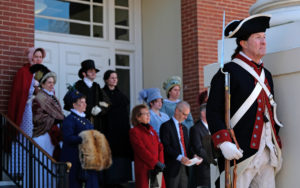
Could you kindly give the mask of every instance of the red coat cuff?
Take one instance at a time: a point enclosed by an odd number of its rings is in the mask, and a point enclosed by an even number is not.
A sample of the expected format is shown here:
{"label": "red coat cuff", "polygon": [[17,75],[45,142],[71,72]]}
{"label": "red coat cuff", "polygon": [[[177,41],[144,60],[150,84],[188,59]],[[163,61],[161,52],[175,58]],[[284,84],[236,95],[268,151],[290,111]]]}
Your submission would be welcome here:
{"label": "red coat cuff", "polygon": [[223,129],[217,132],[212,135],[212,139],[215,147],[217,148],[218,145],[226,141],[232,142],[232,139],[231,138],[228,130]]}

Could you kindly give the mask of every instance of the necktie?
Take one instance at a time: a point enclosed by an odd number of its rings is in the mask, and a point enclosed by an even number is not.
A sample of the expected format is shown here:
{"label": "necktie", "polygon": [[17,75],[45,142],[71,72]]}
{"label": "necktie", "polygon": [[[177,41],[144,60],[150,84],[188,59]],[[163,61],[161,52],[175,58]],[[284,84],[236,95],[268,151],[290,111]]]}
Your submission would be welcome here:
{"label": "necktie", "polygon": [[180,138],[181,143],[184,150],[184,155],[187,156],[186,153],[186,151],[184,139],[183,128],[182,124],[179,124]]}

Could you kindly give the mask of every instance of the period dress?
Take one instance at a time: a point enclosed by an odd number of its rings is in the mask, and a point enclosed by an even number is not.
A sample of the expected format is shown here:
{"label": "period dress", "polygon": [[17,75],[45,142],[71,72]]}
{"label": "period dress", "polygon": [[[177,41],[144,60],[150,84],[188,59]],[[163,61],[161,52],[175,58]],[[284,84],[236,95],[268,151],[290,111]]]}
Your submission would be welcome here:
{"label": "period dress", "polygon": [[34,124],[33,133],[33,140],[39,144],[47,153],[57,159],[58,156],[54,156],[55,146],[58,150],[59,146],[59,142],[61,138],[60,131],[57,124],[63,121],[64,117],[61,106],[58,100],[55,96],[53,92],[50,92],[44,89],[42,89],[37,95],[33,101],[32,107],[33,113],[33,120]]}
{"label": "period dress", "polygon": [[129,135],[130,126],[129,119],[129,100],[116,86],[114,90],[110,90],[106,84],[103,90],[109,98],[111,103],[110,107],[107,112],[103,117],[104,123],[104,133],[109,143],[112,152],[113,162],[112,166],[108,170],[104,171],[104,182],[107,184],[117,184],[129,181],[132,177],[131,163],[133,154],[132,153],[132,149],[130,144]]}
{"label": "period dress", "polygon": [[[75,88],[81,93],[86,96],[86,101],[87,105],[85,113],[86,114],[86,118],[90,120],[95,127],[95,129],[103,133],[104,125],[103,120],[103,116],[107,111],[109,105],[110,104],[109,99],[103,90],[101,89],[99,84],[91,81],[86,78],[85,78],[81,80],[80,80],[75,83]],[[91,112],[93,107],[97,106],[96,105],[100,107],[102,111],[97,115],[95,117]],[[99,105],[99,102],[105,102],[108,106],[104,107]],[[91,84],[92,85],[88,85],[87,83]]]}
{"label": "period dress", "polygon": [[27,135],[32,136],[32,130],[33,126],[32,121],[32,115],[31,104],[33,103],[27,103],[28,99],[33,95],[34,89],[34,82],[33,75],[30,71],[29,69],[31,65],[27,63],[18,71],[14,79],[13,85],[9,102],[8,109],[8,117],[15,123],[23,129]]}
{"label": "period dress", "polygon": [[[32,137],[33,122],[32,119],[32,101],[29,100],[32,96],[34,92],[34,85],[35,81],[33,78],[33,74],[29,71],[30,63],[27,63],[18,71],[14,79],[13,85],[12,87],[11,94],[8,107],[8,117],[18,126],[29,136]],[[9,151],[16,156],[11,158],[12,165],[9,171],[13,173],[17,173],[24,174],[24,169],[26,169],[26,161],[25,163],[26,156],[26,152],[22,149],[23,147],[16,142],[13,142],[12,145],[7,146]],[[19,140],[25,142],[25,138],[19,133]],[[23,156],[23,160],[16,161],[14,157],[21,159]],[[25,178],[23,183],[26,184]],[[16,135],[13,135],[13,140]]]}
{"label": "period dress", "polygon": [[160,115],[157,114],[152,110],[151,109],[149,110],[150,114],[150,123],[149,123],[157,133],[159,137],[159,134],[160,126],[165,122],[169,120],[170,118],[166,113],[162,112],[160,112]]}
{"label": "period dress", "polygon": [[79,156],[79,151],[78,146],[82,143],[82,139],[79,135],[82,131],[94,129],[94,127],[89,120],[85,118],[85,114],[77,111],[71,108],[71,114],[66,117],[63,122],[62,130],[63,138],[63,145],[60,157],[60,160],[64,162],[71,162],[72,164],[69,175],[69,188],[81,188],[83,183],[83,178],[87,179],[85,184],[87,188],[99,188],[98,177],[98,172],[93,170],[87,170],[85,176],[83,176],[84,172],[81,167]]}

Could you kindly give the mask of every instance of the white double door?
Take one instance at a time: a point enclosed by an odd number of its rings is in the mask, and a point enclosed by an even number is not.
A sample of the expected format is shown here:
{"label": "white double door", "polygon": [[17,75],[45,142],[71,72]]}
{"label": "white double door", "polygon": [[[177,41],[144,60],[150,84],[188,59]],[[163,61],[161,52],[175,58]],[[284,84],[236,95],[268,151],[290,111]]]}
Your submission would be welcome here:
{"label": "white double door", "polygon": [[115,66],[111,64],[111,57],[109,48],[105,48],[92,46],[78,45],[55,42],[53,42],[35,40],[35,47],[43,47],[46,51],[46,57],[43,62],[44,65],[57,74],[57,81],[55,87],[55,93],[63,106],[63,98],[67,91],[67,83],[72,85],[79,79],[78,72],[81,67],[81,62],[87,59],[91,59],[94,60],[96,68],[100,70],[97,74],[96,82],[98,82],[102,88],[104,86],[103,75],[107,69],[115,69]]}

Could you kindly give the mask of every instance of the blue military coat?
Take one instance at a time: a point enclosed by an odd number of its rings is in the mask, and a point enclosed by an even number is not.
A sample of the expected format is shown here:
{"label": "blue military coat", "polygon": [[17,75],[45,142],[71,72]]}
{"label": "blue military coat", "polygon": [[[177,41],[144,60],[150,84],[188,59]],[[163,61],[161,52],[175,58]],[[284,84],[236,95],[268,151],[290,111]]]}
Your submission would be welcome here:
{"label": "blue military coat", "polygon": [[[81,117],[72,111],[71,114],[64,119],[62,128],[63,140],[63,145],[60,158],[62,162],[71,162],[72,164],[69,175],[69,188],[81,188],[83,183],[80,177],[82,172],[81,165],[79,159],[79,152],[78,145],[82,142],[82,138],[79,135],[80,132],[87,130],[94,129],[94,127],[89,120],[88,121],[85,117]],[[93,170],[87,170],[86,173],[87,176],[86,187],[93,188],[99,187],[98,178],[97,172]]]}

